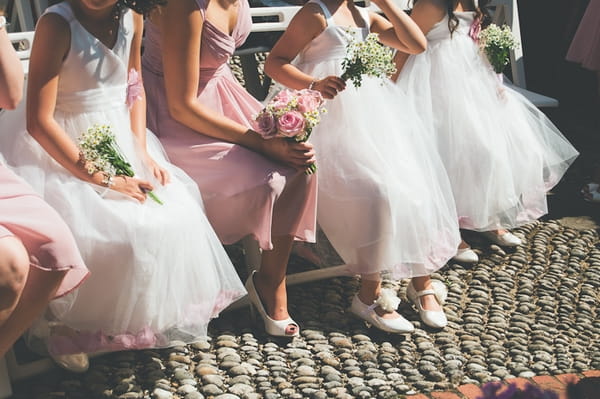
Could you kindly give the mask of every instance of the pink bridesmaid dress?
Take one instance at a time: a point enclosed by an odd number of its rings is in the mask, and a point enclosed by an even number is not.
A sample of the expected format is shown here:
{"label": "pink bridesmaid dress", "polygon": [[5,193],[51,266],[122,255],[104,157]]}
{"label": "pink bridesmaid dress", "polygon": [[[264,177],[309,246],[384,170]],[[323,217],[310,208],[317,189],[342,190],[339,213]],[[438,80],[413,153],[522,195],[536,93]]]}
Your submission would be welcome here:
{"label": "pink bridesmaid dress", "polygon": [[31,266],[46,271],[68,271],[55,296],[61,297],[78,287],[89,273],[83,261],[73,237],[69,229],[54,209],[45,202],[34,192],[32,188],[0,162],[0,239],[9,236],[14,236],[21,240],[29,255]]}
{"label": "pink bridesmaid dress", "polygon": [[[199,184],[208,217],[223,244],[232,244],[247,235],[254,235],[262,249],[272,249],[271,236],[293,235],[297,240],[314,242],[316,222],[316,197],[317,181],[316,176],[306,176],[303,172],[284,166],[242,146],[207,136],[180,123],[170,116],[165,92],[161,54],[160,34],[156,26],[148,22],[146,28],[145,48],[142,62],[147,101],[148,128],[158,135],[172,162],[187,172]],[[198,97],[202,104],[218,113],[250,128],[249,122],[263,106],[245,90],[235,78],[227,62],[237,47],[243,43],[250,32],[251,20],[248,2],[243,0],[240,5],[237,24],[231,35],[225,34],[205,18],[202,33]],[[204,18],[207,0],[196,0],[198,7]]]}
{"label": "pink bridesmaid dress", "polygon": [[600,71],[600,0],[591,0],[578,27],[577,31],[572,41],[566,57],[567,60],[579,63],[585,68],[591,70]]}

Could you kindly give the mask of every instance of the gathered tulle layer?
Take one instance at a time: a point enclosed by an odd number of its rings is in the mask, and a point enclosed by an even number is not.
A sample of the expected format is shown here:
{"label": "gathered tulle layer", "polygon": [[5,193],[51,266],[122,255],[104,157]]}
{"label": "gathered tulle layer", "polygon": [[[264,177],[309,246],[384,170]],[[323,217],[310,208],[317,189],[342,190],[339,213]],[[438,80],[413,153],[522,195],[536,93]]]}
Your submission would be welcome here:
{"label": "gathered tulle layer", "polygon": [[[190,342],[206,335],[209,321],[229,304],[245,294],[243,285],[205,215],[197,185],[183,172],[168,162],[158,141],[151,132],[147,133],[147,145],[150,155],[171,173],[171,182],[162,187],[144,165],[140,155],[139,146],[129,128],[128,110],[123,107],[80,113],[56,112],[55,119],[74,140],[89,127],[97,123],[110,125],[125,156],[133,166],[136,176],[151,181],[155,192],[165,205],[160,205],[149,198],[142,204],[118,192],[90,184],[76,178],[54,161],[23,129],[24,118],[3,118],[3,125],[18,133],[11,142],[4,141],[2,147],[7,160],[21,176],[59,212],[71,229],[91,275],[80,288],[50,304],[51,319],[80,332],[72,337],[72,345],[65,344],[66,336],[59,339],[60,345],[52,344],[51,349],[56,353],[64,353],[74,348],[86,351],[105,351],[117,348],[156,346],[185,336]],[[36,327],[33,331],[50,331]],[[103,337],[115,338],[107,341]]]}
{"label": "gathered tulle layer", "polygon": [[414,103],[420,115],[431,124],[435,142],[450,178],[461,228],[484,231],[502,228],[512,228],[532,221],[547,213],[546,192],[556,185],[578,153],[547,117],[523,96],[501,83],[482,56],[473,41],[466,35],[455,34],[452,39],[434,41],[426,52],[409,58],[398,79],[398,84]]}
{"label": "gathered tulle layer", "polygon": [[[314,129],[310,139],[316,148],[319,179],[318,222],[334,247],[347,264],[351,265],[357,273],[366,274],[388,271],[397,278],[427,275],[443,266],[449,258],[455,254],[459,241],[458,227],[452,193],[442,164],[427,142],[424,126],[401,91],[389,82],[365,77],[362,86],[357,89],[349,82],[347,88],[334,99],[325,102],[327,113],[322,116],[320,124]],[[333,59],[312,63],[297,64],[301,70],[313,76],[341,75],[340,60]]]}

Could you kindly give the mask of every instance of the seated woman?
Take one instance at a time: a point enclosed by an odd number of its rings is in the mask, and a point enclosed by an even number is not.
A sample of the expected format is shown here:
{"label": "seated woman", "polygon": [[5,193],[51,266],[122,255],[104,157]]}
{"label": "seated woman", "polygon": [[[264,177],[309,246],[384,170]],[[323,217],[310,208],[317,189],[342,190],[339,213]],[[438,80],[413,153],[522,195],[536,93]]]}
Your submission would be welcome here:
{"label": "seated woman", "polygon": [[267,333],[278,336],[293,336],[299,334],[299,326],[288,315],[285,281],[286,266],[293,240],[315,241],[316,176],[307,176],[302,171],[315,160],[310,143],[292,143],[280,138],[266,140],[250,128],[250,120],[262,107],[235,79],[227,63],[237,46],[241,45],[250,32],[251,20],[247,1],[217,2],[202,0],[175,0],[151,14],[146,33],[145,50],[142,62],[148,99],[148,124],[156,132],[173,162],[190,174],[200,187],[208,217],[222,242],[229,245],[249,235],[256,239],[263,251],[261,270],[249,278],[246,285],[251,299],[261,313]]}
{"label": "seated woman", "polygon": [[[4,166],[0,155],[0,359],[7,352],[16,340],[44,310],[51,299],[62,296],[79,286],[86,277],[88,273],[72,235],[67,226],[55,211],[36,194],[30,186]],[[22,66],[14,50],[4,27],[5,18],[0,15],[0,108],[11,109],[16,107],[22,96],[24,79]],[[58,362],[80,362],[81,359],[58,358]],[[0,134],[5,135],[14,133],[9,130],[1,129]],[[85,360],[81,366],[87,367]]]}

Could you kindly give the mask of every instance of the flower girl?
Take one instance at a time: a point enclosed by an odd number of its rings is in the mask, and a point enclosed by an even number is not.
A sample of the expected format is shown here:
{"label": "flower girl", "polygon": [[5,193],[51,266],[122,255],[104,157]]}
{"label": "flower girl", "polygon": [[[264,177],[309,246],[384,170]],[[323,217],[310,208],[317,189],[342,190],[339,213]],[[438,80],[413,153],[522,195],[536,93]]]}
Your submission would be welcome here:
{"label": "flower girl", "polygon": [[389,271],[396,278],[412,278],[406,294],[414,302],[424,323],[434,327],[444,327],[447,321],[441,306],[446,289],[441,282],[432,282],[429,275],[444,265],[454,253],[459,237],[452,195],[442,164],[424,140],[424,127],[411,109],[408,101],[390,81],[364,76],[360,88],[342,80],[342,66],[349,43],[365,40],[370,31],[378,33],[381,42],[404,51],[418,53],[425,49],[425,38],[408,16],[387,0],[375,1],[389,20],[355,6],[352,0],[311,0],[298,12],[281,38],[271,51],[265,66],[266,73],[285,86],[295,89],[311,88],[320,92],[331,101],[326,102],[327,112],[313,131],[310,140],[316,148],[319,179],[318,222],[337,252],[362,278],[361,288],[352,301],[350,311],[380,329],[390,332],[411,332],[414,326],[395,311],[399,301],[395,294],[381,288],[381,272]]}
{"label": "flower girl", "polygon": [[[67,0],[49,8],[38,23],[30,61],[27,100],[27,133],[23,128],[13,143],[2,147],[9,162],[62,215],[73,232],[84,259],[92,274],[86,283],[72,294],[50,303],[54,321],[50,329],[34,328],[33,333],[49,333],[48,350],[53,355],[58,355],[168,346],[174,341],[190,342],[206,335],[208,322],[232,302],[245,294],[245,290],[225,252],[206,218],[196,184],[179,169],[168,163],[157,140],[145,127],[145,101],[143,87],[139,78],[143,22],[142,15],[132,12],[126,5],[142,12],[152,5],[153,1]],[[112,177],[102,172],[88,173],[89,165],[77,145],[78,137],[96,124],[110,126],[123,154],[136,173],[134,177],[119,175]],[[163,204],[145,197],[151,189]],[[8,124],[23,122],[7,120]]]}
{"label": "flower girl", "polygon": [[[420,55],[396,54],[398,69],[402,68],[397,82],[407,93],[425,119],[432,122],[438,149],[451,181],[461,228],[485,232],[487,237],[498,244],[509,246],[519,245],[521,240],[506,230],[532,221],[547,213],[546,192],[558,182],[578,153],[543,113],[520,94],[501,84],[476,42],[483,10],[474,0],[415,0],[411,16],[426,34],[429,49]],[[462,260],[477,262],[477,255],[462,241],[458,254]]]}

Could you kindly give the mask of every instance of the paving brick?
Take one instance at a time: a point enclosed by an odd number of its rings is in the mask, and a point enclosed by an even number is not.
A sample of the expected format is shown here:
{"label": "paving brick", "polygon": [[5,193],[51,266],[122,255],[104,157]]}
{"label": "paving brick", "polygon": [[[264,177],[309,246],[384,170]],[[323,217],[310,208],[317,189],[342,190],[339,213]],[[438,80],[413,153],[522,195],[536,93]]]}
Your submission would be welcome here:
{"label": "paving brick", "polygon": [[467,398],[470,399],[474,399],[481,395],[482,392],[479,386],[474,384],[466,384],[458,387],[458,391]]}
{"label": "paving brick", "polygon": [[537,376],[533,378],[534,382],[539,385],[542,389],[549,390],[553,391],[559,395],[560,399],[566,399],[566,385],[560,380],[552,376]]}
{"label": "paving brick", "polygon": [[418,394],[414,395],[411,395],[407,396],[407,398],[412,399],[430,399],[429,397],[423,394]]}
{"label": "paving brick", "polygon": [[458,394],[451,392],[433,392],[429,395],[434,399],[463,399]]}
{"label": "paving brick", "polygon": [[589,377],[600,377],[600,370],[590,370],[582,373],[584,376]]}
{"label": "paving brick", "polygon": [[531,383],[531,380],[524,378],[518,377],[516,378],[506,379],[504,382],[507,384],[516,384],[517,388],[522,389],[527,385]]}
{"label": "paving brick", "polygon": [[556,378],[562,382],[563,384],[567,385],[570,383],[577,383],[581,378],[578,374],[574,374],[572,373],[570,374],[566,374],[556,375],[555,378]]}

